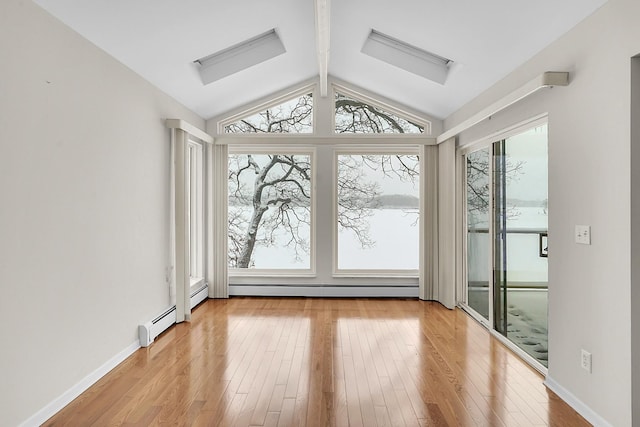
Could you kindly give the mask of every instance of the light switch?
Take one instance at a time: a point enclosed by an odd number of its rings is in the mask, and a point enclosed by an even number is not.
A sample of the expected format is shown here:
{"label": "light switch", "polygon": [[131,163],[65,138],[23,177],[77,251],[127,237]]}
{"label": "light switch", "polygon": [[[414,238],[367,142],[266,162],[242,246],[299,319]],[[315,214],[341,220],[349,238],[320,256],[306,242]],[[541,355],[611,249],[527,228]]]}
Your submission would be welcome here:
{"label": "light switch", "polygon": [[584,225],[575,225],[575,243],[579,244],[590,245],[591,243],[590,226]]}

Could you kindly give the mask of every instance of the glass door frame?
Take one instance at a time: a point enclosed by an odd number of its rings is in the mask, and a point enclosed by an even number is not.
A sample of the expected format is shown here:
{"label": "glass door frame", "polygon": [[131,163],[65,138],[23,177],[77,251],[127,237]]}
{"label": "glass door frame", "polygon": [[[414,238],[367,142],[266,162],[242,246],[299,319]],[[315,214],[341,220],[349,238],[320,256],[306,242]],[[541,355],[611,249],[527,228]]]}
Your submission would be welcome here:
{"label": "glass door frame", "polygon": [[[486,327],[490,333],[540,373],[546,376],[548,369],[532,356],[519,347],[506,336],[506,329],[504,335],[497,327],[496,322],[497,314],[495,310],[500,293],[495,292],[498,280],[496,266],[496,258],[500,247],[497,247],[498,237],[495,232],[496,224],[500,217],[499,213],[496,208],[496,185],[504,184],[504,180],[495,179],[494,174],[496,170],[496,144],[502,142],[504,151],[504,141],[511,137],[543,125],[548,125],[548,117],[545,113],[473,142],[457,149],[458,166],[459,170],[457,176],[460,181],[457,186],[459,206],[461,211],[459,227],[462,231],[461,238],[457,241],[461,245],[460,258],[457,268],[460,282],[458,286],[457,305],[477,321]],[[487,268],[489,272],[489,318],[486,319],[469,305],[468,296],[468,234],[467,175],[467,155],[488,148],[489,152],[488,173],[490,178],[489,189],[489,239],[488,248],[489,252]]]}
{"label": "glass door frame", "polygon": [[[494,219],[495,215],[494,204],[494,182],[492,178],[494,173],[494,153],[493,142],[482,141],[465,147],[459,150],[459,155],[462,159],[462,170],[459,176],[462,178],[461,193],[461,200],[463,235],[461,242],[463,246],[461,268],[462,266],[462,295],[458,295],[458,304],[475,319],[490,330],[494,330],[494,287],[495,281],[494,276],[495,239],[491,237],[494,236]],[[489,182],[489,191],[488,195],[489,201],[489,212],[488,231],[489,239],[487,271],[491,273],[488,282],[488,320],[469,305],[468,296],[469,289],[468,272],[468,210],[467,187],[467,155],[486,149],[489,150],[488,172]]]}

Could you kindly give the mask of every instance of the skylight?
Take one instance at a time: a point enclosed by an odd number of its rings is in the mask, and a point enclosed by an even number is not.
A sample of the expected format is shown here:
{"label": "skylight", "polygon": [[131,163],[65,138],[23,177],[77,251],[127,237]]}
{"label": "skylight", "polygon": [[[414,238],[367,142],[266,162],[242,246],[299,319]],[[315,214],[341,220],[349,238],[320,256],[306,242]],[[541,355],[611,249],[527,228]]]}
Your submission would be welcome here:
{"label": "skylight", "polygon": [[403,42],[372,29],[362,49],[363,53],[414,74],[443,85],[446,82],[450,67],[454,63],[451,60]]}
{"label": "skylight", "polygon": [[194,61],[198,68],[203,84],[208,84],[221,79],[230,75],[268,60],[286,52],[286,50],[275,29],[271,30],[252,38],[223,50]]}

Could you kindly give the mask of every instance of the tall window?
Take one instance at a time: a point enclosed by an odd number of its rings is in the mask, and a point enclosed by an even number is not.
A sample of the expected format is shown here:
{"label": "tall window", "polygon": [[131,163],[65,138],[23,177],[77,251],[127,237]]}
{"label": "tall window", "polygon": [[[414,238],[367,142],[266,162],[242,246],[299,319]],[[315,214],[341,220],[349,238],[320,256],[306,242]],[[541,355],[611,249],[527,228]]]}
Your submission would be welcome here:
{"label": "tall window", "polygon": [[419,262],[419,160],[416,154],[339,153],[336,157],[337,165],[336,193],[337,197],[337,271],[381,270],[386,271],[417,271]]}
{"label": "tall window", "polygon": [[308,270],[312,269],[312,181],[313,177],[312,162],[312,153],[307,151],[295,153],[238,153],[229,155],[229,267],[239,269],[285,269]]}
{"label": "tall window", "polygon": [[224,126],[224,133],[313,133],[313,98],[311,92],[294,98],[280,104],[240,119]]}

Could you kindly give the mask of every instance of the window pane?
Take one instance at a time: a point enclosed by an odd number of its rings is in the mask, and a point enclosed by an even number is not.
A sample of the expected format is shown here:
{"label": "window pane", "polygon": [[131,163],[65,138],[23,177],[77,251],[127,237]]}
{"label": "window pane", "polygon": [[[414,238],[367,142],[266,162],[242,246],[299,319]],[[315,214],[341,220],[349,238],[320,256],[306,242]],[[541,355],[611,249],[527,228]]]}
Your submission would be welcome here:
{"label": "window pane", "polygon": [[489,173],[490,161],[490,149],[486,148],[466,155],[466,177],[467,221],[467,278],[468,292],[467,299],[468,305],[485,318],[489,319],[490,245],[489,225],[490,219],[490,177]]}
{"label": "window pane", "polygon": [[230,268],[281,269],[311,269],[311,183],[312,175],[310,154],[295,155],[287,154],[229,154],[229,264]]}
{"label": "window pane", "polygon": [[347,154],[338,156],[337,198],[338,202],[338,270],[417,270],[419,261],[419,163],[417,155],[377,155]]}
{"label": "window pane", "polygon": [[242,119],[234,123],[225,126],[224,133],[313,133],[313,99],[311,94],[307,94],[293,99]]}
{"label": "window pane", "polygon": [[335,129],[336,133],[356,133],[360,134],[375,133],[408,133],[419,134],[424,132],[424,127],[378,107],[342,94],[336,93],[335,108]]}

